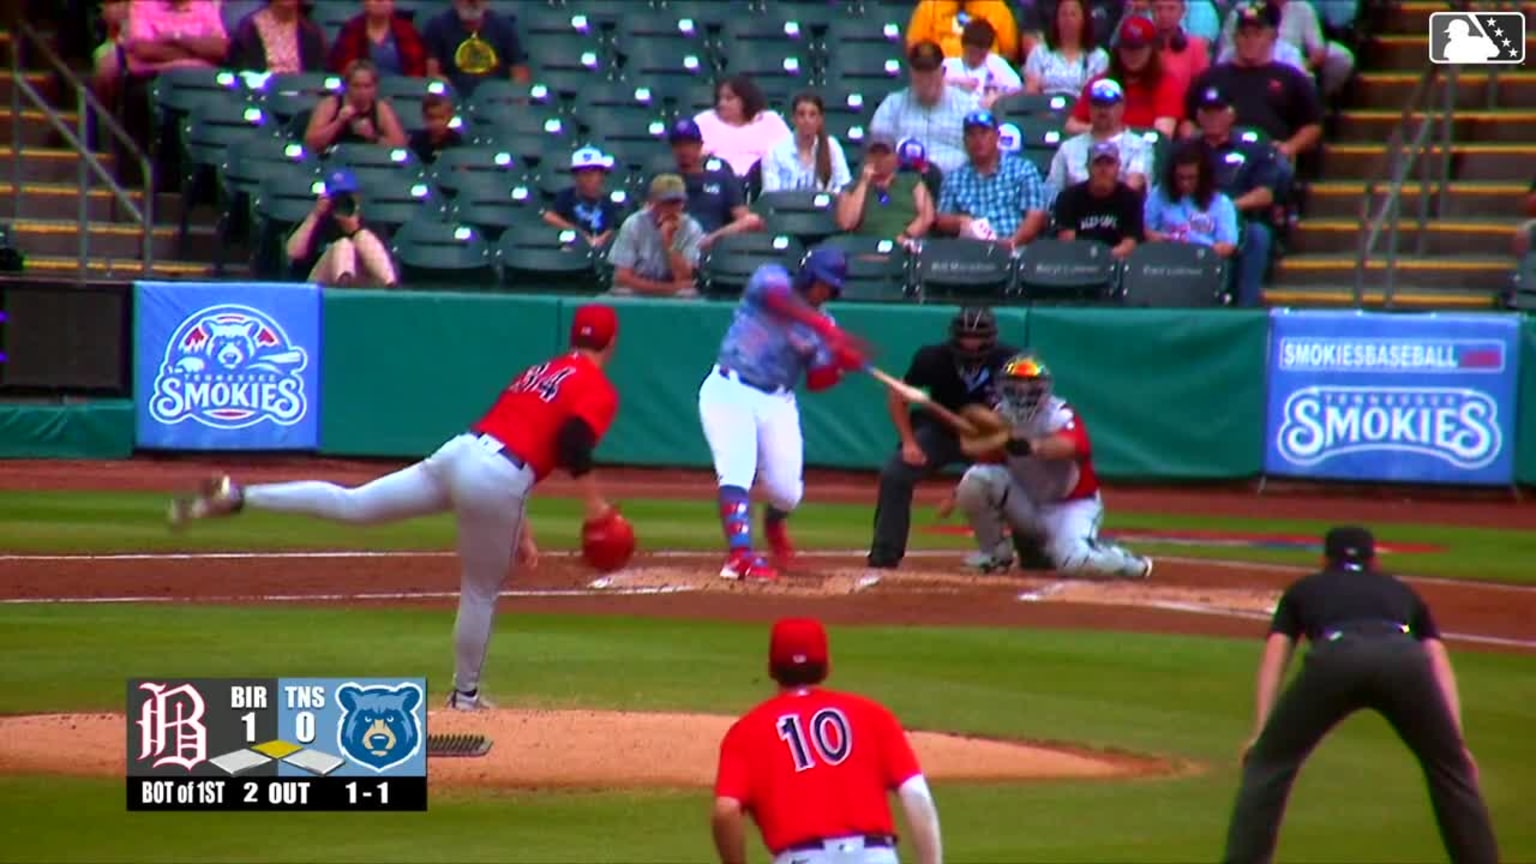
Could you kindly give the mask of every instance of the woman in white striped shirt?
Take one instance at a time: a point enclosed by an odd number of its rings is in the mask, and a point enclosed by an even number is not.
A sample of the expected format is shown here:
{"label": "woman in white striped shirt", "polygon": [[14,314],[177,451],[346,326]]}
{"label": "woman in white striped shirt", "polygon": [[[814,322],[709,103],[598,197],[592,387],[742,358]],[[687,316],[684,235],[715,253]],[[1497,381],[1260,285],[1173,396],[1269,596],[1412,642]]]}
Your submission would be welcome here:
{"label": "woman in white striped shirt", "polygon": [[803,190],[839,192],[851,182],[851,176],[841,144],[826,132],[823,100],[817,93],[806,91],[796,95],[792,101],[792,116],[793,134],[781,140],[770,149],[763,163],[762,178],[764,192]]}
{"label": "woman in white striped shirt", "polygon": [[1107,71],[1109,60],[1107,53],[1095,45],[1092,24],[1089,19],[1085,3],[1080,0],[1061,0],[1057,4],[1043,44],[1039,44],[1030,53],[1024,65],[1026,93],[1070,96],[1075,100],[1087,82]]}

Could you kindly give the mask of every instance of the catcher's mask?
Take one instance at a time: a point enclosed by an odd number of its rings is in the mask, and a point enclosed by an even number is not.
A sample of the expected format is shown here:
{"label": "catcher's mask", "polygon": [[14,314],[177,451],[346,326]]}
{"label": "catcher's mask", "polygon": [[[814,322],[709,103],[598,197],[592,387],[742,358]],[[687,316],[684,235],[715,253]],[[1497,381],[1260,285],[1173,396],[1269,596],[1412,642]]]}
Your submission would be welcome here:
{"label": "catcher's mask", "polygon": [[998,329],[994,313],[990,308],[982,306],[967,306],[958,311],[950,323],[950,339],[953,350],[963,361],[974,362],[983,359],[996,345]]}
{"label": "catcher's mask", "polygon": [[1010,358],[999,371],[998,385],[1002,413],[1015,423],[1023,423],[1031,420],[1048,400],[1052,391],[1052,378],[1049,369],[1037,358],[1028,354],[1019,354]]}

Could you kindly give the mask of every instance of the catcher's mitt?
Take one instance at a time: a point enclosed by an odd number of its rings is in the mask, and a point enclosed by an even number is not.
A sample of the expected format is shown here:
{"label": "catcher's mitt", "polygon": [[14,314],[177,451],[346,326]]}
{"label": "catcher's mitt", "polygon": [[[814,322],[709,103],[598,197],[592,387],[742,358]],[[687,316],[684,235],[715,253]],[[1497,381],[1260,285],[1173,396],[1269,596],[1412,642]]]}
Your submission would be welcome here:
{"label": "catcher's mitt", "polygon": [[582,555],[587,564],[601,573],[609,573],[623,568],[634,554],[636,542],[633,526],[614,508],[598,519],[584,521],[582,529]]}
{"label": "catcher's mitt", "polygon": [[993,409],[979,403],[963,406],[959,413],[976,430],[975,434],[959,433],[959,445],[962,453],[974,460],[1002,458],[1004,445],[1008,443],[1012,433],[1011,424]]}

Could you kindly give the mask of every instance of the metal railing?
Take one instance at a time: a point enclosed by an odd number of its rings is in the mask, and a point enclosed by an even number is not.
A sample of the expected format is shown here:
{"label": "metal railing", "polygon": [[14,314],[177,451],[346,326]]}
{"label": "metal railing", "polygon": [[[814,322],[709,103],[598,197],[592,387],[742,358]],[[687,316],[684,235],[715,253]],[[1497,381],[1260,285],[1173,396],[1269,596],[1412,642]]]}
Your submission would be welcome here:
{"label": "metal railing", "polygon": [[[22,169],[25,149],[22,118],[23,98],[45,117],[51,127],[77,155],[79,239],[77,266],[81,273],[87,272],[90,254],[89,203],[93,177],[111,192],[116,205],[140,228],[142,273],[148,276],[154,264],[154,212],[153,167],[150,159],[118,121],[33,27],[18,15],[11,22],[12,121],[11,150],[12,161],[13,223],[22,220],[25,207],[24,181]],[[118,156],[138,161],[146,187],[139,205],[89,147],[90,121],[94,117],[98,133],[108,133],[116,140]],[[62,86],[73,90],[78,108],[74,129],[24,75],[23,54],[43,60]]]}

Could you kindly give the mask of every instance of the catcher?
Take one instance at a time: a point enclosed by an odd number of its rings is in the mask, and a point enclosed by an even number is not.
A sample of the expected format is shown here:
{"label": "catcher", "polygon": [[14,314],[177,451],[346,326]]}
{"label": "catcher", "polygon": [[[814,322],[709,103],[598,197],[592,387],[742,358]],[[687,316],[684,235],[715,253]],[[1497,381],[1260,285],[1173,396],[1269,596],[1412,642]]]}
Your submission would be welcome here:
{"label": "catcher", "polygon": [[1018,354],[1000,367],[997,410],[973,404],[960,411],[974,429],[960,434],[961,451],[976,461],[938,510],[943,519],[957,506],[964,512],[979,546],[979,555],[969,560],[983,572],[1004,572],[1011,566],[1013,546],[1004,534],[1005,522],[1014,534],[1032,538],[1044,548],[1059,574],[1096,578],[1149,579],[1153,561],[1097,538],[1103,508],[1087,428],[1068,403],[1053,394],[1051,374],[1040,360],[1029,354]]}

